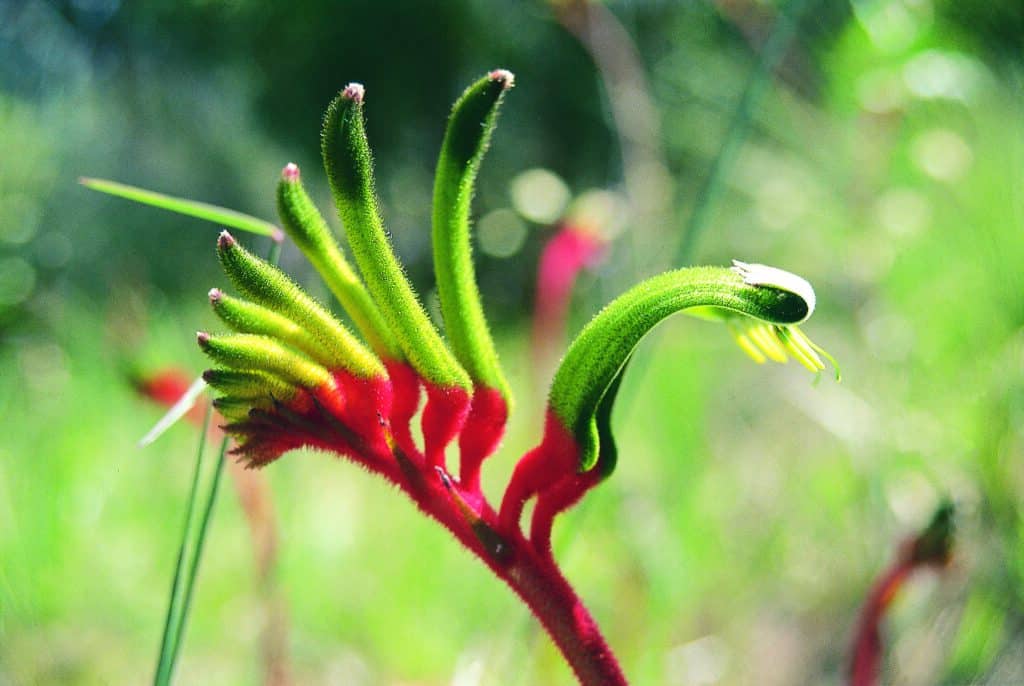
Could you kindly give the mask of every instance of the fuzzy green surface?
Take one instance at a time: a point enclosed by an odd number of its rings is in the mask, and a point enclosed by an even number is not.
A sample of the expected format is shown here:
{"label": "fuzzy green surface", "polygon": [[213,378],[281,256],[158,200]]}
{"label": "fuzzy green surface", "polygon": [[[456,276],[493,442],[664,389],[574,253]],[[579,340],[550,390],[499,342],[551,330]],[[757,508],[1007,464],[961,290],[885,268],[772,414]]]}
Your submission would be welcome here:
{"label": "fuzzy green surface", "polygon": [[429,381],[444,387],[459,386],[469,391],[471,385],[468,375],[451,353],[434,327],[397,260],[387,237],[378,211],[374,188],[371,154],[365,133],[361,102],[339,95],[330,105],[325,116],[322,139],[322,150],[325,167],[345,231],[354,256],[369,290],[381,309],[406,356],[418,372]]}
{"label": "fuzzy green surface", "polygon": [[251,334],[231,334],[200,339],[200,345],[205,353],[215,362],[230,368],[243,371],[252,370],[267,372],[294,384],[313,389],[320,387],[331,382],[331,376],[327,369],[269,337]]}
{"label": "fuzzy green surface", "polygon": [[494,128],[498,109],[509,86],[506,78],[488,75],[469,87],[454,104],[437,165],[433,197],[432,236],[434,262],[438,289],[447,338],[456,356],[475,383],[497,389],[508,403],[510,399],[509,385],[501,368],[484,312],[473,266],[469,217],[476,176]]}
{"label": "fuzzy green surface", "polygon": [[401,350],[369,293],[346,259],[326,222],[305,190],[300,179],[283,179],[278,183],[277,198],[279,215],[286,232],[311,262],[374,351],[379,355],[393,359],[402,359]]}
{"label": "fuzzy green surface", "polygon": [[286,316],[308,332],[331,356],[331,367],[344,367],[363,377],[382,376],[385,372],[383,365],[352,333],[325,308],[309,296],[282,271],[248,252],[235,241],[222,238],[218,246],[218,254],[225,271],[234,284],[247,295],[261,304]]}
{"label": "fuzzy green surface", "polygon": [[643,281],[606,306],[583,330],[571,345],[555,375],[549,397],[551,408],[576,437],[581,447],[580,470],[585,471],[593,467],[597,460],[600,440],[595,415],[604,396],[639,341],[657,324],[670,315],[690,307],[711,306],[739,313],[775,324],[785,324],[803,320],[807,313],[807,302],[790,292],[768,287],[758,287],[745,284],[740,276],[728,268],[698,267],[672,271]]}
{"label": "fuzzy green surface", "polygon": [[236,332],[265,335],[289,344],[323,365],[330,366],[333,360],[331,353],[303,328],[290,319],[272,310],[248,301],[221,293],[215,298],[211,298],[211,304],[214,311],[223,322]]}
{"label": "fuzzy green surface", "polygon": [[288,400],[292,398],[295,392],[295,388],[279,377],[268,373],[227,369],[210,369],[203,374],[203,378],[209,386],[225,395],[243,398],[266,397],[273,397],[279,400]]}

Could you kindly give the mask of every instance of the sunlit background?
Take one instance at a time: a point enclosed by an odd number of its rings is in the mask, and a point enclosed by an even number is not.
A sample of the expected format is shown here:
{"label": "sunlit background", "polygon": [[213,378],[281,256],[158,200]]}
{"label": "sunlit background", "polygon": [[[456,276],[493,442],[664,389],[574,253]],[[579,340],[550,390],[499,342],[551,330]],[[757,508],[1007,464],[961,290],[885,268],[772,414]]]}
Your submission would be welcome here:
{"label": "sunlit background", "polygon": [[[568,223],[588,230],[603,246],[575,282],[568,333],[635,280],[674,266],[744,259],[800,272],[815,285],[820,306],[804,330],[841,361],[844,380],[815,379],[795,364],[757,366],[717,326],[685,317],[672,318],[643,343],[622,390],[614,422],[621,452],[618,471],[555,527],[557,553],[637,685],[842,684],[859,606],[875,578],[945,497],[959,506],[956,552],[949,570],[914,576],[888,616],[884,684],[1024,684],[1024,10],[1018,0],[791,0],[610,0],[606,2],[229,1],[7,0],[0,13],[0,684],[137,684],[152,679],[197,439],[195,427],[182,423],[143,451],[136,443],[164,411],[135,393],[132,377],[173,366],[194,377],[204,366],[192,332],[217,327],[204,294],[224,282],[213,250],[218,227],[90,192],[75,182],[82,175],[105,177],[274,218],[274,188],[281,166],[293,160],[328,216],[329,194],[318,162],[320,117],[328,101],[349,81],[362,81],[383,211],[395,244],[429,307],[436,308],[429,254],[431,179],[448,107],[464,86],[496,66],[516,72],[474,201],[480,286],[518,401],[508,437],[485,471],[487,491],[496,499],[516,457],[538,440],[544,387],[563,344],[531,337],[537,265],[543,246]],[[264,684],[269,618],[284,649],[275,659],[288,684],[573,684],[551,643],[510,592],[382,481],[326,456],[300,452],[266,468],[280,540],[271,614],[237,493],[228,479],[208,539],[177,683]],[[286,244],[281,263],[321,298],[328,294],[294,246]]]}

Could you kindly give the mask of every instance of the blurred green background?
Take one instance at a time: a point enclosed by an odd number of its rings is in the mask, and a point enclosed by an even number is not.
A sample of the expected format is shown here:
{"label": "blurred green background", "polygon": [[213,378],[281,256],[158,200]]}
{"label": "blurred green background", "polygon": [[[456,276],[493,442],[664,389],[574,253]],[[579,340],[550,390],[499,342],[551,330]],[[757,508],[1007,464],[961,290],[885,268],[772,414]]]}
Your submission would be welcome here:
{"label": "blurred green background", "polygon": [[[145,683],[152,675],[195,448],[195,428],[179,425],[144,451],[135,443],[163,412],[133,392],[127,369],[204,368],[192,332],[215,326],[204,293],[223,282],[213,251],[217,227],[89,192],[75,183],[79,175],[108,177],[273,218],[273,190],[280,167],[294,160],[326,211],[328,195],[318,162],[321,111],[347,81],[363,82],[384,214],[412,279],[432,301],[428,230],[432,171],[448,107],[465,85],[494,66],[517,73],[474,200],[482,231],[478,265],[482,289],[519,402],[504,447],[486,470],[488,491],[496,498],[517,456],[537,441],[545,370],[530,352],[529,329],[537,257],[567,199],[595,189],[609,193],[607,258],[576,285],[570,331],[635,280],[674,265],[754,260],[798,271],[816,286],[820,309],[803,330],[842,361],[844,381],[815,383],[796,365],[758,367],[744,357],[721,328],[679,316],[645,341],[620,396],[615,420],[621,451],[618,472],[555,527],[560,557],[636,684],[841,684],[859,603],[901,539],[923,526],[942,497],[953,497],[961,510],[955,562],[944,574],[917,576],[889,615],[885,684],[1024,684],[1024,10],[1018,0],[689,1],[617,0],[591,6],[486,0],[426,2],[7,0],[0,16],[0,684]],[[276,579],[287,614],[287,672],[296,684],[570,684],[572,675],[511,593],[383,483],[323,455],[293,454],[267,468],[281,541]],[[260,684],[263,610],[248,530],[235,493],[226,483],[208,543],[177,683]],[[316,294],[326,293],[292,245],[281,262]]]}

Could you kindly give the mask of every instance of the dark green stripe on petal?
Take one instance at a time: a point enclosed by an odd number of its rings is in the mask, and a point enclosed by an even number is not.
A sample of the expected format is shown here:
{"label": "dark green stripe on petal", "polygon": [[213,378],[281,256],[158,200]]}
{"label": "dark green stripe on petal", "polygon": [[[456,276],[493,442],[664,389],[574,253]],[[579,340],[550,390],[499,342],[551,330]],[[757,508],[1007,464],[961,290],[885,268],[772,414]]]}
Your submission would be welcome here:
{"label": "dark green stripe on petal", "polygon": [[285,230],[314,266],[362,334],[377,354],[390,359],[403,359],[399,346],[366,288],[348,262],[329,227],[303,187],[298,166],[289,163],[283,170],[277,193],[279,215]]}
{"label": "dark green stripe on petal", "polygon": [[513,75],[508,71],[496,70],[469,87],[453,106],[437,166],[433,198],[432,237],[436,277],[447,339],[460,363],[465,367],[474,382],[498,390],[507,402],[510,395],[508,385],[499,363],[483,310],[472,261],[469,214],[478,169],[486,151],[504,93],[513,85]]}
{"label": "dark green stripe on petal", "polygon": [[422,377],[441,387],[457,386],[469,391],[471,384],[468,375],[448,349],[424,310],[393,252],[378,211],[373,179],[372,158],[366,136],[362,110],[363,88],[358,84],[349,84],[330,105],[325,116],[322,138],[322,151],[327,174],[353,255],[371,294],[378,305],[407,358]]}
{"label": "dark green stripe on petal", "polygon": [[699,267],[672,271],[641,282],[604,308],[583,330],[571,345],[555,375],[549,397],[550,406],[558,417],[575,436],[580,446],[580,471],[588,470],[597,463],[600,438],[596,418],[603,399],[618,377],[625,362],[644,335],[667,316],[692,307],[712,307],[745,315],[772,324],[790,324],[807,319],[811,305],[803,294],[767,285],[751,285],[736,271],[724,268]]}

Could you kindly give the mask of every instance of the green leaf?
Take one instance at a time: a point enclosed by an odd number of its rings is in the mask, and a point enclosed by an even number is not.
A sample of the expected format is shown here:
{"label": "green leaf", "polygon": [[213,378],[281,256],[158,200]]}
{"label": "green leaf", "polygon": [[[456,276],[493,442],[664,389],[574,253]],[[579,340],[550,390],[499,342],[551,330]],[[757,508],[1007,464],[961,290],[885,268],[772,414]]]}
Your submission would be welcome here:
{"label": "green leaf", "polygon": [[376,353],[383,357],[399,360],[404,359],[401,350],[369,293],[346,259],[329,227],[302,185],[299,169],[295,164],[288,164],[283,171],[277,192],[279,215],[288,234],[313,265]]}
{"label": "green leaf", "polygon": [[270,222],[236,211],[207,203],[171,196],[108,180],[83,177],[78,181],[88,188],[143,204],[216,223],[228,227],[270,237],[279,243],[283,237],[282,230]]}
{"label": "green leaf", "polygon": [[446,334],[455,355],[468,372],[474,383],[497,389],[508,403],[510,399],[509,387],[501,368],[483,311],[472,259],[469,216],[476,176],[494,128],[498,109],[505,93],[513,84],[513,76],[509,71],[495,70],[469,87],[453,106],[438,162],[434,184],[432,235],[435,270]]}
{"label": "green leaf", "polygon": [[407,358],[422,377],[441,387],[460,387],[470,391],[471,383],[466,372],[451,353],[434,327],[397,260],[385,232],[378,210],[374,189],[372,158],[365,132],[363,116],[363,86],[351,83],[332,102],[325,115],[322,139],[322,151],[325,167],[338,209],[353,255],[371,294],[378,305]]}
{"label": "green leaf", "polygon": [[325,308],[310,297],[281,270],[261,260],[241,247],[228,232],[223,232],[218,242],[218,254],[225,271],[236,286],[256,302],[290,319],[310,335],[330,357],[327,366],[345,368],[365,378],[385,375],[384,365],[352,333]]}
{"label": "green leaf", "polygon": [[581,449],[580,471],[590,470],[597,461],[601,438],[596,418],[603,399],[619,376],[623,366],[643,336],[665,317],[691,307],[710,307],[747,316],[772,324],[793,324],[805,320],[813,309],[813,291],[798,293],[771,284],[754,285],[736,269],[699,267],[669,272],[641,282],[604,308],[582,331],[571,345],[555,375],[549,397],[551,407],[562,422],[575,436]]}

